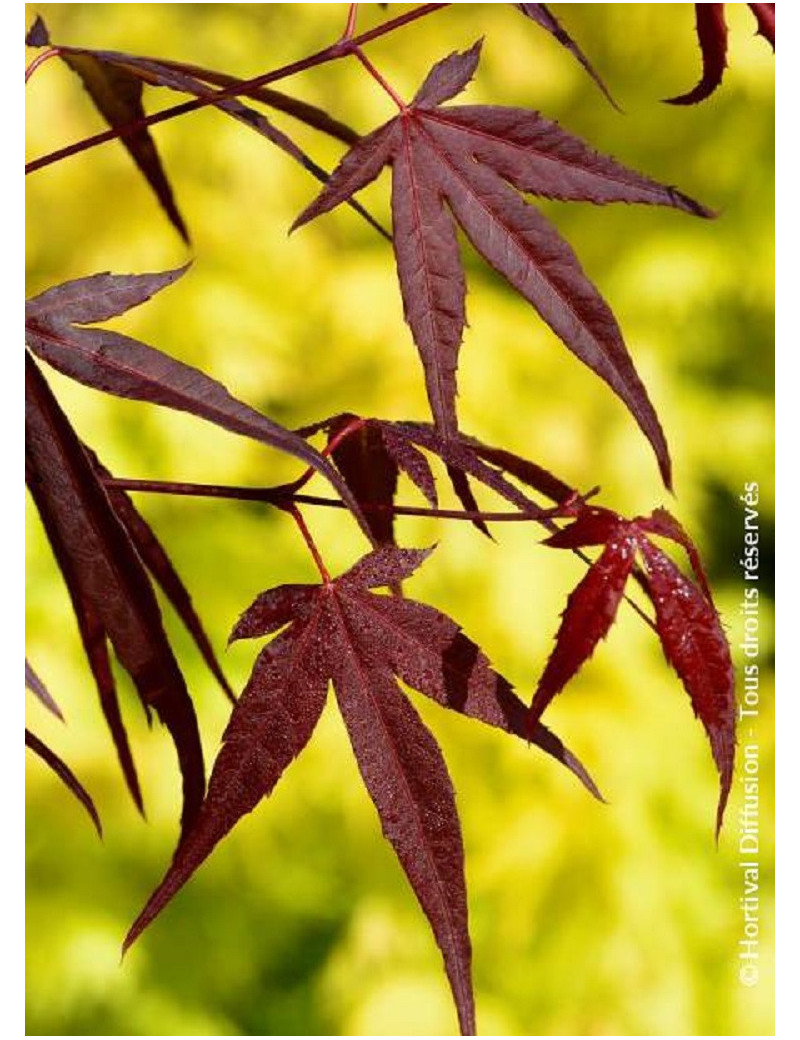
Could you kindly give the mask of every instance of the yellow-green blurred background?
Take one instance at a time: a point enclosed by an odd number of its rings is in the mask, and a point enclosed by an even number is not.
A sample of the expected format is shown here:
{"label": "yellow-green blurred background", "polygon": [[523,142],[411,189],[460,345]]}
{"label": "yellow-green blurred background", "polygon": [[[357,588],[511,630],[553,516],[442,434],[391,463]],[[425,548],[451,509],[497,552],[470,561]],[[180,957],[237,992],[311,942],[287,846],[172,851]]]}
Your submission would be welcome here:
{"label": "yellow-green blurred background", "polygon": [[[772,1032],[772,813],[771,578],[773,327],[773,57],[744,4],[727,5],[731,53],[722,88],[704,105],[681,110],[659,102],[694,86],[700,67],[691,4],[555,5],[625,111],[614,112],[566,50],[507,4],[456,5],[371,46],[368,53],[402,94],[410,97],[434,60],[485,35],[482,63],[466,100],[536,108],[622,161],[695,196],[720,213],[715,223],[641,206],[545,205],[614,309],[667,433],[675,465],[676,500],[664,493],[650,449],[622,405],[556,341],[530,308],[467,249],[469,327],[462,352],[460,409],[465,430],[540,461],[579,488],[602,484],[604,503],[631,515],[664,504],[678,513],[701,547],[732,644],[741,641],[742,484],[759,481],[762,507],[761,712],[753,732],[761,753],[761,979],[752,989],[738,983],[742,882],[737,845],[741,787],[736,784],[718,848],[712,834],[718,784],[702,729],[652,634],[628,609],[588,666],[550,710],[548,720],[590,767],[610,804],[598,804],[556,763],[512,740],[412,697],[444,748],[457,791],[465,839],[479,1028],[486,1035],[762,1035]],[[43,1035],[452,1034],[456,1024],[437,950],[360,783],[344,730],[330,702],[317,733],[270,800],[240,825],[119,967],[120,940],[169,860],[176,835],[180,783],[166,734],[147,727],[125,675],[119,685],[149,812],[139,820],[123,785],[59,576],[32,508],[28,511],[27,653],[68,716],[64,727],[30,702],[27,723],[68,761],[96,798],[107,832],[99,843],[81,809],[36,759],[27,761],[27,1033]],[[212,110],[160,125],[154,134],[193,238],[193,267],[178,284],[114,325],[211,372],[236,394],[287,425],[301,425],[342,410],[400,418],[426,417],[421,371],[401,310],[390,248],[345,208],[287,238],[292,219],[318,190],[314,181],[266,141]],[[536,547],[540,534],[522,525],[496,526],[493,544],[465,524],[406,519],[397,526],[403,544],[440,546],[407,591],[453,615],[529,700],[552,641],[567,591],[582,574],[575,558]],[[123,149],[114,142],[34,174],[27,185],[28,293],[89,273],[165,270],[188,258]],[[27,24],[40,12],[57,42],[175,58],[249,77],[323,47],[342,30],[345,4],[44,4],[27,8]],[[241,689],[258,648],[250,642],[223,651],[231,624],[260,590],[283,581],[313,580],[313,567],[290,521],[265,507],[140,495],[138,500],[186,579],[234,686]],[[298,473],[292,461],[190,418],[94,394],[53,374],[52,383],[80,433],[118,475],[245,484],[274,483]],[[103,129],[76,77],[50,61],[26,88],[29,159]],[[365,132],[391,115],[391,106],[354,60],[325,66],[282,84]],[[227,706],[169,609],[164,615],[196,702],[209,763],[226,720]],[[330,511],[308,511],[310,524],[332,568],[345,568],[366,548],[351,521]],[[283,117],[274,118],[330,169],[343,149]],[[363,194],[373,212],[388,221],[388,174]],[[362,5],[360,28],[406,10]],[[152,92],[155,108],[174,98]]]}

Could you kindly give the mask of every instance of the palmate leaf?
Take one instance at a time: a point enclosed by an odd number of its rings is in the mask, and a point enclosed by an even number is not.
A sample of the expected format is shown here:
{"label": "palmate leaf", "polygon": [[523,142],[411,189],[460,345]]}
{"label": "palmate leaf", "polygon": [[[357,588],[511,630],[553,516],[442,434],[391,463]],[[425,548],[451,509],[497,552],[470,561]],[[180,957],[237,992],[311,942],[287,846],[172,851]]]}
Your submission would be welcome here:
{"label": "palmate leaf", "polygon": [[366,533],[369,528],[349,487],[330,462],[300,437],[233,397],[223,385],[201,371],[179,361],[150,346],[110,330],[81,327],[124,313],[174,282],[185,272],[186,267],[162,273],[137,275],[100,274],[64,283],[26,301],[26,343],[37,356],[76,381],[119,397],[138,400],[189,413],[239,435],[245,436],[292,455],[318,471],[334,486]]}
{"label": "palmate leaf", "polygon": [[[589,658],[612,625],[628,579],[639,556],[644,561],[645,575],[642,584],[655,608],[655,627],[667,659],[679,676],[706,731],[720,778],[720,791],[715,828],[719,834],[733,776],[736,719],[735,678],[729,648],[696,551],[683,528],[666,510],[658,509],[650,516],[627,520],[605,509],[584,507],[573,523],[545,541],[551,547],[572,549],[601,544],[605,548],[568,599],[551,656],[540,679],[530,709],[531,724],[537,724],[548,705]],[[683,546],[696,570],[697,583],[687,578],[664,552],[650,541],[649,534],[665,537]]]}
{"label": "palmate leaf", "polygon": [[[365,557],[339,579],[322,585],[287,585],[262,593],[236,624],[231,639],[254,638],[280,632],[260,654],[246,688],[233,711],[197,822],[181,843],[169,869],[124,940],[126,949],[158,914],[241,817],[271,792],[281,775],[308,742],[323,708],[328,684],[331,680],[361,773],[385,831],[429,921],[444,960],[463,1034],[475,1033],[462,841],[452,786],[439,747],[397,685],[397,678],[451,710],[525,738],[527,709],[478,648],[452,620],[430,606],[373,593],[372,588],[397,585],[411,575],[431,551],[384,547]],[[548,729],[536,726],[531,741],[564,764],[599,798],[599,793],[581,765]]]}
{"label": "palmate leaf", "polygon": [[711,212],[676,189],[659,184],[601,154],[534,111],[492,106],[439,106],[466,85],[477,68],[480,43],[464,53],[450,55],[435,66],[411,103],[397,117],[364,138],[346,155],[318,197],[294,222],[293,229],[345,202],[390,164],[393,173],[392,202],[394,248],[405,314],[423,363],[428,396],[438,431],[448,439],[457,433],[456,370],[465,321],[465,285],[456,236],[457,221],[476,249],[535,309],[571,351],[611,386],[629,408],[655,450],[665,484],[671,481],[669,456],[663,432],[608,306],[585,275],[571,248],[537,209],[523,201],[518,191],[566,201],[646,203],[679,209],[697,216],[711,217]]}
{"label": "palmate leaf", "polygon": [[[31,357],[26,353],[26,480],[67,581],[75,605],[79,607],[78,619],[95,675],[108,670],[104,640],[107,636],[124,668],[128,671],[145,706],[153,709],[169,731],[175,745],[183,779],[182,829],[186,831],[194,820],[202,802],[204,787],[203,757],[194,710],[181,672],[165,635],[155,595],[140,560],[112,507],[87,455]],[[101,694],[109,686],[98,678]]]}

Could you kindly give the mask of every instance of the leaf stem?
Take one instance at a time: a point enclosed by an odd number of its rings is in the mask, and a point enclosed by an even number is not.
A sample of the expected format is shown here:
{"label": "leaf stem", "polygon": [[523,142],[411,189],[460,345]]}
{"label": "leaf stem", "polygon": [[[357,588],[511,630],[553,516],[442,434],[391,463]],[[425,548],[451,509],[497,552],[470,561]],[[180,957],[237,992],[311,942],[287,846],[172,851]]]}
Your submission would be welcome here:
{"label": "leaf stem", "polygon": [[370,75],[382,88],[391,98],[398,107],[401,112],[406,112],[408,107],[388,82],[362,51],[361,48],[356,46],[352,51],[353,56],[357,58]]}
{"label": "leaf stem", "polygon": [[110,129],[49,153],[26,164],[25,171],[27,175],[52,164],[95,147],[108,141],[122,137],[144,128],[217,103],[221,100],[246,94],[253,89],[288,77],[330,61],[348,56],[355,49],[380,37],[450,5],[446,4],[424,4],[349,40],[341,40],[303,59],[286,65],[248,80],[238,80],[225,87],[206,96],[192,99],[119,127]]}
{"label": "leaf stem", "polygon": [[318,569],[324,585],[331,585],[331,578],[308,527],[299,509],[296,504],[292,503],[285,509],[293,518],[306,544],[310,551]]}
{"label": "leaf stem", "polygon": [[53,57],[58,56],[60,52],[58,48],[50,47],[36,56],[25,69],[25,83],[27,84],[29,80],[35,71],[48,60]]}

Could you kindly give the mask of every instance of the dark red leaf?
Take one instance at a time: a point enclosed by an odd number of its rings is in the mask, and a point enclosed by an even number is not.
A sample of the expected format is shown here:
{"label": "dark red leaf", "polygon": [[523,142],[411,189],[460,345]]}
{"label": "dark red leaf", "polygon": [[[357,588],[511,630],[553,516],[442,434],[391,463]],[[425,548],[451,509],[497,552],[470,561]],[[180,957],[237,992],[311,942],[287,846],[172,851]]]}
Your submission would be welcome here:
{"label": "dark red leaf", "polygon": [[591,65],[581,49],[566,31],[545,4],[520,3],[514,5],[524,14],[551,33],[557,41],[571,53],[595,82],[612,106],[619,111],[619,107],[615,102],[601,78]]}
{"label": "dark red leaf", "polygon": [[[74,55],[89,55],[95,61],[149,83],[200,98],[214,97],[215,92],[210,90],[205,82],[186,72],[181,64],[122,53],[106,51],[88,51],[66,48],[64,53]],[[260,134],[292,158],[324,184],[328,179],[328,173],[319,166],[285,133],[279,129],[262,114],[233,97],[222,97],[213,101],[214,106]],[[391,237],[357,202],[350,202],[351,206],[385,237]]]}
{"label": "dark red leaf", "polygon": [[727,28],[725,20],[724,4],[698,3],[695,6],[696,29],[702,57],[703,69],[701,78],[697,85],[689,92],[666,100],[669,104],[682,105],[695,104],[709,97],[720,84],[727,64]]}
{"label": "dark red leaf", "polygon": [[648,517],[638,517],[636,523],[639,529],[657,535],[667,538],[681,545],[687,553],[694,573],[708,600],[712,603],[712,597],[706,574],[698,551],[688,534],[680,523],[665,508],[658,508]]}
{"label": "dark red leaf", "polygon": [[420,108],[433,108],[452,98],[463,90],[475,74],[480,57],[483,40],[479,40],[466,52],[453,52],[435,64],[414,97],[412,104]]}
{"label": "dark red leaf", "polygon": [[765,38],[775,51],[775,4],[759,3],[752,3],[748,5],[756,19],[758,27],[757,33]]}
{"label": "dark red leaf", "polygon": [[442,953],[463,1035],[475,1035],[475,1026],[471,974],[471,958],[462,841],[453,789],[440,749],[408,701],[402,696],[389,670],[371,650],[363,620],[357,611],[339,610],[330,636],[336,695],[364,782],[378,811],[384,835],[392,845],[427,918]]}
{"label": "dark red leaf", "polygon": [[543,544],[553,547],[573,549],[600,544],[605,544],[616,531],[620,525],[626,523],[617,514],[600,507],[585,507],[571,524],[545,540]]}
{"label": "dark red leaf", "polygon": [[51,713],[63,721],[64,717],[59,707],[40,678],[31,666],[26,657],[25,664],[25,685]]}
{"label": "dark red leaf", "polygon": [[[365,423],[345,436],[333,449],[332,456],[337,467],[361,506],[378,507],[363,509],[376,544],[381,545],[394,545],[394,518],[391,510],[397,487],[398,467],[394,457],[387,451],[379,426]],[[329,428],[329,442],[354,422],[355,416],[343,415],[331,421]]]}
{"label": "dark red leaf", "polygon": [[[211,672],[230,701],[235,702],[235,696],[222,670],[209,639],[198,616],[189,593],[162,545],[147,522],[138,511],[127,493],[121,488],[106,485],[109,499],[117,515],[122,521],[140,557],[187,629]],[[102,480],[111,478],[110,472],[102,465],[94,452],[84,446]]]}
{"label": "dark red leaf", "polygon": [[[172,190],[162,166],[155,144],[146,125],[131,129],[131,125],[145,117],[142,101],[142,84],[140,78],[121,68],[115,67],[101,60],[90,51],[71,48],[59,48],[59,56],[79,77],[96,107],[111,128],[122,131],[120,139],[152,189],[167,217],[185,241],[189,241],[188,231],[175,202]],[[25,40],[29,46],[46,46],[51,42],[42,18],[38,18]]]}
{"label": "dark red leaf", "polygon": [[[84,594],[81,581],[76,572],[77,561],[74,552],[64,538],[61,525],[55,522],[46,506],[39,511],[47,537],[68,591],[83,647],[96,685],[101,708],[114,744],[126,784],[138,810],[144,815],[144,805],[137,773],[120,709],[115,682],[108,652],[106,631],[90,600]],[[35,501],[37,492],[32,489]]]}
{"label": "dark red leaf", "polygon": [[[439,748],[397,686],[395,675],[446,707],[518,735],[525,733],[526,711],[505,680],[493,671],[485,656],[450,619],[423,604],[370,592],[371,588],[396,585],[409,577],[431,552],[385,546],[369,554],[338,579],[320,586],[288,585],[262,593],[236,624],[231,639],[261,636],[288,625],[260,655],[247,688],[234,709],[197,823],[185,836],[166,875],[135,922],[125,941],[126,949],[167,904],[237,821],[271,791],[281,774],[306,744],[321,712],[329,677],[333,684],[364,781],[377,808],[384,829],[429,920],[442,953],[464,1033],[475,1032],[462,841],[452,787]],[[539,726],[533,741],[572,770],[598,798],[599,793],[581,765],[549,730]]]}
{"label": "dark red leaf", "polygon": [[[334,486],[365,530],[369,530],[352,493],[334,467],[300,437],[231,396],[223,385],[197,369],[172,358],[153,347],[109,330],[80,328],[74,322],[96,322],[95,314],[120,314],[120,301],[130,296],[144,299],[174,281],[186,268],[171,272],[133,276],[107,274],[76,280],[42,294],[26,302],[26,342],[38,356],[68,376],[91,387],[122,397],[157,404],[176,410],[185,411],[239,435],[249,437],[294,456],[318,470]],[[87,299],[82,317],[78,304],[83,295]],[[67,317],[62,317],[61,308],[63,300]]]}
{"label": "dark red leaf", "polygon": [[667,659],[677,672],[707,733],[720,777],[720,795],[715,829],[719,833],[733,777],[736,720],[735,679],[729,648],[716,611],[701,589],[683,575],[668,557],[645,539],[641,539],[640,546],[647,570],[651,596],[655,607],[657,629]]}
{"label": "dark red leaf", "polygon": [[344,157],[317,198],[292,224],[290,231],[294,231],[304,224],[343,203],[378,177],[385,165],[389,164],[400,134],[400,128],[397,120],[391,120],[371,133],[361,138]]}
{"label": "dark red leaf", "polygon": [[[274,109],[285,113],[343,143],[353,146],[359,139],[359,134],[348,126],[316,106],[269,87],[248,87],[245,95]],[[226,88],[233,87],[242,82],[235,77],[221,72],[171,60],[159,59],[158,64],[165,68],[190,76],[207,83]]]}
{"label": "dark red leaf", "polygon": [[[550,514],[507,480],[499,471],[482,460],[468,439],[462,439],[461,435],[456,439],[443,438],[431,425],[420,423],[396,422],[385,425],[399,436],[438,456],[448,468],[471,476],[517,507],[522,512],[535,518],[544,518]],[[466,499],[465,508],[474,509],[475,500],[468,488],[469,498],[463,490],[459,497]]]}
{"label": "dark red leaf", "polygon": [[26,728],[25,733],[25,745],[35,753],[41,760],[45,762],[82,804],[88,813],[100,837],[102,837],[102,827],[100,819],[91,797],[62,759],[37,737]]}
{"label": "dark red leaf", "polygon": [[337,583],[341,587],[358,587],[362,588],[389,587],[396,582],[402,582],[411,576],[432,553],[435,545],[425,549],[403,549],[391,547],[383,547],[365,556],[339,578]]}
{"label": "dark red leaf", "polygon": [[269,795],[285,770],[308,742],[324,707],[328,682],[319,636],[319,612],[309,621],[295,623],[290,630],[278,636],[259,656],[250,679],[234,709],[210,778],[208,792],[198,818],[179,846],[169,870],[130,929],[123,946],[123,953],[174,896],[242,816],[252,811],[261,799]]}
{"label": "dark red leaf", "polygon": [[610,542],[569,597],[556,638],[556,644],[538,684],[530,709],[530,719],[532,723],[538,722],[545,709],[589,658],[600,640],[606,636],[615,618],[627,580],[634,566],[637,544],[636,537],[621,526],[611,536]]}
{"label": "dark red leaf", "polygon": [[292,621],[306,620],[312,610],[318,590],[318,585],[283,585],[260,594],[254,602],[241,616],[234,627],[228,643],[242,639],[259,638],[273,633],[284,627]]}
{"label": "dark red leaf", "polygon": [[144,703],[153,707],[168,729],[175,744],[183,777],[182,828],[186,831],[198,813],[204,790],[203,758],[195,714],[182,675],[167,640],[154,593],[141,562],[78,439],[30,356],[26,354],[26,467],[29,487],[48,533],[52,533],[59,561],[70,560],[67,568],[81,602],[89,608],[109,638],[123,666],[129,672]]}
{"label": "dark red leaf", "polygon": [[118,316],[144,303],[184,275],[189,268],[188,264],[173,270],[152,274],[120,276],[106,272],[66,282],[48,289],[26,302],[26,313],[53,324],[64,325],[76,324],[81,325],[93,324]]}
{"label": "dark red leaf", "polygon": [[389,426],[384,425],[380,427],[382,440],[387,451],[398,466],[420,490],[432,508],[436,508],[438,500],[435,479],[425,456],[404,438],[396,436]]}
{"label": "dark red leaf", "polygon": [[395,253],[405,312],[424,367],[429,400],[438,432],[449,441],[457,429],[455,402],[458,355],[465,325],[463,276],[452,217],[459,223],[479,253],[526,298],[574,354],[605,380],[627,405],[654,448],[665,483],[671,484],[669,456],[661,427],[631,360],[612,312],[583,272],[571,248],[537,210],[523,201],[514,189],[554,198],[602,203],[618,201],[663,205],[706,217],[711,212],[674,189],[655,182],[590,149],[588,145],[532,111],[484,106],[440,107],[435,103],[455,94],[474,73],[479,44],[469,51],[449,56],[435,66],[413,104],[350,150],[315,201],[294,221],[295,228],[342,203],[375,178],[385,164],[393,167],[392,203]]}
{"label": "dark red leaf", "polygon": [[577,495],[577,491],[535,463],[508,451],[484,445],[476,439],[460,434],[460,440],[471,448],[479,457],[506,472],[556,503],[564,503]]}
{"label": "dark red leaf", "polygon": [[444,707],[529,741],[567,767],[595,797],[602,800],[601,794],[581,762],[541,723],[531,733],[527,723],[527,709],[506,679],[493,670],[484,653],[466,635],[453,620],[432,607],[410,600],[397,601],[384,596],[365,595],[359,603],[372,622],[371,639],[381,648],[393,670],[405,683],[429,697]]}
{"label": "dark red leaf", "polygon": [[[462,506],[466,512],[479,512],[479,506],[466,475],[463,469],[451,464],[447,466],[447,473],[454,491]],[[471,522],[480,532],[490,538],[492,537],[486,524],[481,518],[476,518]]]}

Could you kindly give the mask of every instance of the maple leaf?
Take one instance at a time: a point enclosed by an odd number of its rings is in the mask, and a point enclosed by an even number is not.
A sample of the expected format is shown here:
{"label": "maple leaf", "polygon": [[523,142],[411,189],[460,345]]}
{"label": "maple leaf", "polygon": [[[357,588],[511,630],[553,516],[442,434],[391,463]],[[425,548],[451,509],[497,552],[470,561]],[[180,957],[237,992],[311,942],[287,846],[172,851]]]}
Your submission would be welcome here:
{"label": "maple leaf", "polygon": [[[702,75],[696,86],[689,92],[666,100],[668,104],[683,105],[695,104],[708,98],[721,83],[727,63],[728,31],[725,19],[725,4],[697,3],[695,7],[696,30],[702,58]],[[775,4],[748,4],[756,19],[759,32],[775,50]]]}
{"label": "maple leaf", "polygon": [[102,826],[98,813],[91,797],[66,763],[39,738],[26,728],[25,733],[25,745],[37,755],[55,773],[82,804],[91,818],[99,836],[102,837]]}
{"label": "maple leaf", "polygon": [[524,3],[514,4],[519,11],[545,29],[566,49],[573,55],[593,80],[614,108],[620,110],[603,81],[588,60],[573,38],[569,35],[549,8],[545,4]]}
{"label": "maple leaf", "polygon": [[[735,680],[730,651],[695,548],[678,522],[663,508],[649,516],[626,520],[609,510],[584,507],[572,524],[544,541],[547,546],[572,549],[602,544],[604,550],[569,597],[553,650],[540,679],[530,709],[530,720],[537,723],[548,705],[589,658],[612,625],[628,579],[639,556],[644,560],[645,572],[642,583],[656,610],[655,627],[667,659],[679,676],[706,731],[720,778],[720,791],[715,830],[719,833],[732,781],[735,746],[736,707],[734,693]],[[647,538],[648,533],[668,538],[685,548],[698,578],[696,583],[684,576],[670,558]]]}
{"label": "maple leaf", "polygon": [[359,141],[343,159],[316,200],[294,221],[293,230],[341,204],[377,177],[385,165],[392,166],[393,242],[405,314],[423,363],[427,392],[438,431],[448,439],[457,434],[456,373],[465,320],[465,283],[456,234],[457,221],[476,249],[534,308],[573,353],[606,381],[627,405],[654,448],[665,484],[671,484],[669,455],[661,426],[626,348],[613,313],[583,272],[573,251],[538,210],[523,201],[518,191],[555,199],[599,203],[630,202],[663,205],[707,218],[711,212],[676,189],[659,184],[599,153],[535,111],[491,106],[439,106],[465,86],[476,70],[481,42],[466,52],[452,54],[435,65],[412,102],[393,119]]}
{"label": "maple leaf", "polygon": [[[364,783],[373,799],[384,830],[429,921],[444,960],[463,1033],[472,1034],[475,1028],[462,840],[452,785],[439,747],[397,684],[397,678],[449,709],[521,736],[526,732],[526,709],[505,680],[496,673],[480,650],[452,620],[430,606],[371,592],[372,588],[396,585],[411,575],[431,551],[384,547],[366,556],[340,578],[321,585],[284,585],[261,594],[234,626],[231,640],[279,634],[259,655],[249,681],[235,707],[210,778],[206,799],[196,822],[180,844],[170,868],[127,934],[126,949],[159,913],[242,816],[251,811],[270,791],[310,738],[323,709],[331,680]],[[599,797],[585,771],[550,731],[541,726],[533,732],[533,742],[565,764]]]}
{"label": "maple leaf", "polygon": [[133,797],[142,805],[132,766],[126,766],[126,749],[106,647],[107,636],[124,668],[128,671],[145,706],[153,708],[170,733],[176,748],[183,779],[182,829],[186,831],[200,809],[204,788],[204,766],[196,718],[186,686],[165,634],[156,598],[138,555],[114,510],[88,456],[30,355],[26,352],[26,480],[73,600],[82,637]]}
{"label": "maple leaf", "polygon": [[136,275],[99,274],[71,281],[49,289],[26,302],[26,343],[36,355],[66,375],[86,385],[120,397],[148,402],[195,415],[241,436],[245,436],[292,455],[319,471],[336,489],[366,533],[369,528],[349,487],[334,467],[301,437],[234,398],[221,383],[195,368],[181,362],[148,345],[110,330],[80,327],[103,321],[135,307],[177,280],[186,271],[185,267],[163,273]]}

